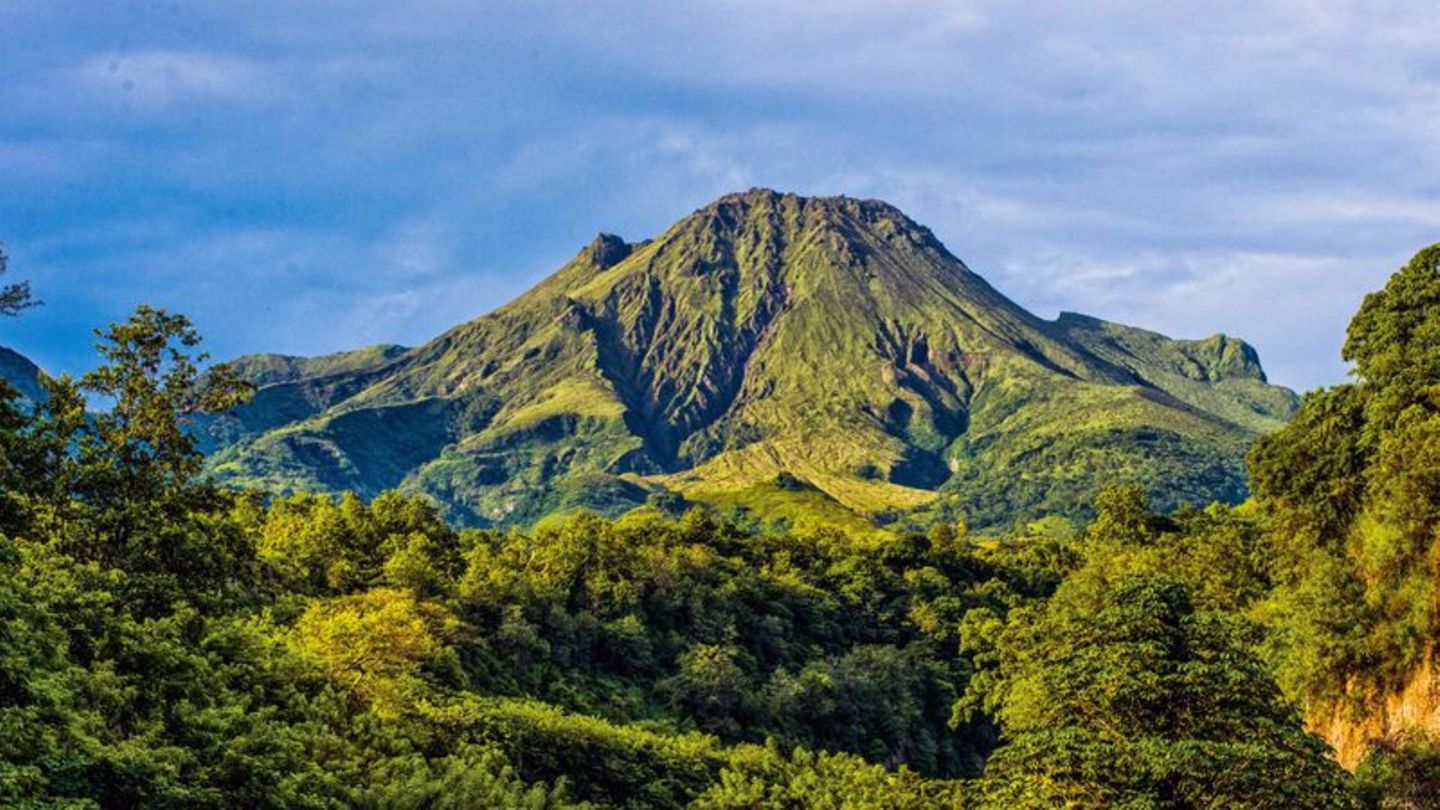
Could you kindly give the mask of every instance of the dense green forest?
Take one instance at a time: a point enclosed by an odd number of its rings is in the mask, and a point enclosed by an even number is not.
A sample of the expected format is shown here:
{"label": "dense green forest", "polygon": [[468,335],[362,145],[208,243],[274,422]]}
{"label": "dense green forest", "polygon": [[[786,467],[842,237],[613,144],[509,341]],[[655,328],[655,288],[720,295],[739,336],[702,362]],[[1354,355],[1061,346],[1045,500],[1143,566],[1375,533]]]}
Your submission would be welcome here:
{"label": "dense green forest", "polygon": [[189,417],[243,402],[250,386],[222,366],[202,374],[197,336],[185,318],[148,308],[99,334],[99,367],[78,379],[47,379],[38,403],[7,388],[0,400],[0,801],[19,807],[361,807],[899,808],[956,807],[1296,808],[1433,807],[1440,792],[1440,744],[1417,729],[1378,740],[1352,774],[1304,721],[1330,711],[1360,714],[1435,654],[1440,503],[1440,245],[1424,250],[1359,310],[1344,351],[1356,368],[1355,382],[1307,395],[1291,424],[1261,441],[1251,455],[1251,502],[1157,514],[1136,485],[1106,488],[1086,526],[1052,517],[981,535],[949,521],[920,532],[853,533],[812,521],[754,527],[677,500],[656,502],[612,521],[583,513],[553,517],[525,530],[453,529],[421,495],[287,495],[225,490],[206,480]]}

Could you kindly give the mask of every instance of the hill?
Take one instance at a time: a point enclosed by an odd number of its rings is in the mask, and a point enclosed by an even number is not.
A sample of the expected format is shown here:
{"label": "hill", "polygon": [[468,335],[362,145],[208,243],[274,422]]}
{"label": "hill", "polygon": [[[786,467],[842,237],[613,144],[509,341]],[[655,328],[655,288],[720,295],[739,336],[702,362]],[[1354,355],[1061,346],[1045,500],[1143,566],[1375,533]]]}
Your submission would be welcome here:
{"label": "hill", "polygon": [[1162,507],[1243,497],[1243,453],[1256,436],[1280,426],[1296,405],[1291,391],[1268,384],[1252,347],[1227,336],[1185,342],[1079,315],[1039,319],[996,291],[921,226],[887,203],[838,197],[814,199],[756,189],[716,200],[647,242],[631,243],[603,233],[556,273],[516,300],[416,348],[381,346],[320,358],[246,357],[234,364],[261,387],[252,404],[205,425],[210,470],[221,482],[279,490],[355,491],[369,496],[393,487],[430,494],[458,520],[473,524],[527,523],[555,511],[587,506],[612,515],[662,491],[771,513],[804,509],[873,516],[923,510],[992,525],[1089,503],[1100,482],[1142,482]]}

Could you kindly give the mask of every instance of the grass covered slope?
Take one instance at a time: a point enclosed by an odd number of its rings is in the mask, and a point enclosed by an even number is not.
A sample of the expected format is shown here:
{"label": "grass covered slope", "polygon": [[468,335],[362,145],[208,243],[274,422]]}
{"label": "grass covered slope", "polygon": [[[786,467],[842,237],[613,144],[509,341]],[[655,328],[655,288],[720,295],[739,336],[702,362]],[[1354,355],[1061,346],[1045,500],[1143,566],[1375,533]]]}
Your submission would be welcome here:
{"label": "grass covered slope", "polygon": [[680,221],[654,240],[634,245],[603,234],[554,275],[511,303],[414,349],[380,347],[314,360],[245,357],[236,367],[262,387],[254,401],[235,416],[206,426],[211,469],[223,482],[279,489],[355,490],[370,495],[392,486],[434,495],[459,519],[480,524],[528,522],[550,512],[584,506],[615,514],[659,491],[762,509],[777,498],[762,494],[783,475],[804,484],[812,500],[861,515],[918,510],[964,513],[981,526],[1090,502],[1099,478],[1144,483],[1162,505],[1241,497],[1243,452],[1256,435],[1279,426],[1295,406],[1291,392],[1267,384],[1252,348],[1230,337],[1187,342],[1075,315],[1044,322],[1007,299],[953,256],[930,232],[884,202],[805,197],[756,190],[722,198]]}

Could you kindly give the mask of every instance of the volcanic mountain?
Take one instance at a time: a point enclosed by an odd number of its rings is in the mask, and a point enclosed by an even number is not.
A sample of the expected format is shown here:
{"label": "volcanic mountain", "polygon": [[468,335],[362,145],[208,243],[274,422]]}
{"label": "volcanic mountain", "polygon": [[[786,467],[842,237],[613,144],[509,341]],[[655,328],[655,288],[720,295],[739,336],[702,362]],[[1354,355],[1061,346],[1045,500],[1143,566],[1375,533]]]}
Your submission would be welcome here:
{"label": "volcanic mountain", "polygon": [[754,190],[716,200],[649,241],[634,244],[604,233],[554,274],[516,300],[417,347],[379,346],[314,359],[267,355],[239,358],[234,365],[260,387],[252,403],[205,426],[211,471],[220,481],[279,490],[357,491],[367,496],[391,488],[428,493],[463,523],[491,525],[531,521],[553,511],[586,507],[612,514],[661,494],[779,514],[817,510],[876,518],[929,509],[988,526],[1046,512],[1074,512],[1108,482],[1142,482],[1163,506],[1243,498],[1243,453],[1257,435],[1281,425],[1297,404],[1293,392],[1268,384],[1252,347],[1221,335],[1191,342],[1069,313],[1047,322],[1008,300],[947,250],[932,233],[886,203],[841,197],[813,198]]}

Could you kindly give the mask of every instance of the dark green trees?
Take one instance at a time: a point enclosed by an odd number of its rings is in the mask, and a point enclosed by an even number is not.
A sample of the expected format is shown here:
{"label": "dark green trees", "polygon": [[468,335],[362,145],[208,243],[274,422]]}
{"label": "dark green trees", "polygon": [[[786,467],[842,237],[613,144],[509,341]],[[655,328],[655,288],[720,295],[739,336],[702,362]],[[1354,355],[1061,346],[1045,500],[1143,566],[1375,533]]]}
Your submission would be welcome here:
{"label": "dark green trees", "polygon": [[1006,537],[972,535],[956,525],[855,536],[825,525],[747,531],[701,510],[643,509],[614,522],[583,514],[551,519],[529,532],[454,531],[423,498],[294,495],[277,499],[220,490],[203,480],[188,417],[235,403],[246,392],[222,369],[201,374],[186,320],[149,308],[101,334],[103,367],[77,381],[55,380],[36,409],[0,396],[0,803],[38,806],[495,807],[923,808],[928,807],[1330,808],[1426,806],[1437,784],[1436,743],[1422,734],[1384,741],[1353,780],[1303,727],[1294,701],[1363,700],[1433,653],[1440,509],[1440,248],[1424,252],[1360,310],[1347,345],[1358,380],[1308,397],[1295,421],[1252,453],[1256,503],[1155,514],[1137,486],[1107,489],[1083,534],[1064,521],[1038,520]]}
{"label": "dark green trees", "polygon": [[1284,699],[1254,647],[1258,632],[1242,613],[1264,590],[1264,574],[1252,558],[1259,539],[1243,520],[1220,508],[1165,517],[1153,515],[1137,489],[1108,490],[1097,502],[1098,517],[1076,545],[1082,559],[1048,599],[1029,601],[1001,617],[984,610],[968,614],[962,628],[963,644],[980,667],[958,707],[959,717],[982,708],[998,722],[1003,742],[988,762],[982,782],[985,804],[997,807],[1347,807],[1351,799],[1346,778],[1321,741],[1305,732],[1295,708]]}
{"label": "dark green trees", "polygon": [[1356,771],[1358,791],[1366,803],[1381,810],[1433,810],[1440,805],[1440,734],[1420,729],[1411,729],[1379,742]]}
{"label": "dark green trees", "polygon": [[1259,659],[1246,650],[1242,629],[1224,615],[1195,609],[1184,584],[1164,576],[1136,575],[1100,594],[1063,593],[1045,606],[1018,611],[998,640],[997,655],[1003,681],[989,702],[1007,740],[986,765],[986,801],[998,807],[1169,807],[1331,808],[1348,806],[1345,780],[1321,741],[1305,733],[1293,708],[1286,704]]}
{"label": "dark green trees", "polygon": [[244,574],[247,554],[238,533],[222,519],[235,497],[197,479],[202,461],[186,423],[196,413],[226,409],[242,401],[250,389],[221,367],[202,375],[197,365],[205,355],[191,356],[200,339],[185,317],[141,306],[128,321],[98,332],[97,349],[104,363],[77,381],[66,378],[46,381],[47,397],[36,415],[10,436],[22,465],[7,496],[19,522],[0,531],[53,537],[58,549],[79,559],[131,572],[127,587],[157,608],[183,593],[191,600],[232,598],[245,585],[235,577]]}

